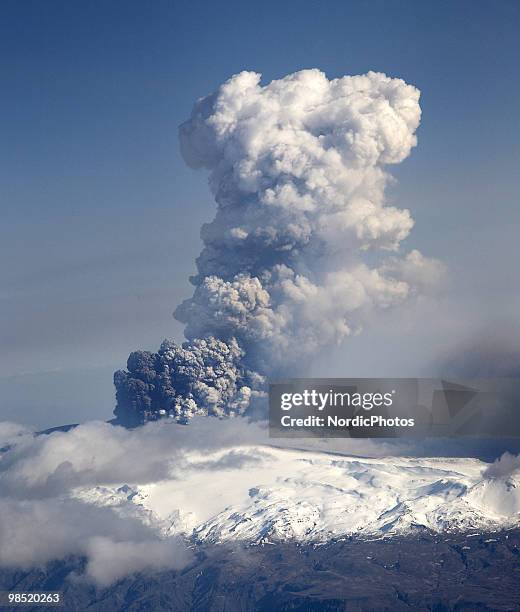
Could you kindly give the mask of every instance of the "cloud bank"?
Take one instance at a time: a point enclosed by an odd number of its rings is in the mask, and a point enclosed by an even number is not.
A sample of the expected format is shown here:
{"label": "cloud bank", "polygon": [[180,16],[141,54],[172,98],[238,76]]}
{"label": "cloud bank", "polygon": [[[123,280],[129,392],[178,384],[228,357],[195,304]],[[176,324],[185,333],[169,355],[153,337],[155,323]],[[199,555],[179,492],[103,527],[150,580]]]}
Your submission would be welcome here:
{"label": "cloud bank", "polygon": [[[66,432],[58,431],[48,435],[35,435],[12,424],[0,424],[0,431],[9,435],[9,449],[0,451],[0,567],[30,568],[73,555],[86,557],[86,578],[101,586],[109,584],[130,573],[166,569],[179,569],[190,563],[192,556],[186,542],[173,534],[166,537],[145,513],[141,516],[130,515],[115,501],[113,506],[101,507],[92,504],[92,498],[84,500],[77,494],[78,490],[99,491],[102,497],[106,487],[118,487],[125,502],[127,493],[126,485],[147,485],[182,476],[186,469],[186,453],[198,454],[197,473],[250,467],[263,458],[260,451],[255,456],[241,450],[243,446],[269,443],[265,426],[242,419],[222,420],[195,418],[188,427],[169,422],[149,423],[142,427],[131,430],[101,422],[88,422]],[[388,447],[365,440],[347,441],[349,453],[380,454],[388,451]],[[198,499],[201,513],[212,503],[205,491],[194,491],[191,499]],[[206,456],[219,450],[226,451],[215,462],[205,460]]]}
{"label": "cloud bank", "polygon": [[192,556],[185,541],[174,535],[165,539],[153,525],[108,507],[98,507],[75,498],[74,491],[82,487],[93,488],[130,482],[143,484],[160,481],[182,464],[182,458],[187,449],[205,451],[254,441],[263,437],[262,429],[241,419],[222,423],[203,419],[192,427],[170,424],[152,423],[133,431],[100,422],[90,422],[66,432],[56,432],[49,435],[34,435],[11,424],[0,424],[0,432],[9,437],[9,448],[0,452],[0,567],[30,568],[73,555],[87,558],[86,578],[103,587],[130,573],[166,569],[179,569],[190,563]]}
{"label": "cloud bank", "polygon": [[129,574],[141,571],[179,569],[186,566],[193,558],[182,538],[161,539],[155,531],[134,518],[121,518],[110,508],[100,508],[71,500],[55,498],[25,501],[0,498],[0,567],[28,569],[45,565],[48,561],[66,558],[73,555],[87,558],[86,577],[100,586],[105,586]]}

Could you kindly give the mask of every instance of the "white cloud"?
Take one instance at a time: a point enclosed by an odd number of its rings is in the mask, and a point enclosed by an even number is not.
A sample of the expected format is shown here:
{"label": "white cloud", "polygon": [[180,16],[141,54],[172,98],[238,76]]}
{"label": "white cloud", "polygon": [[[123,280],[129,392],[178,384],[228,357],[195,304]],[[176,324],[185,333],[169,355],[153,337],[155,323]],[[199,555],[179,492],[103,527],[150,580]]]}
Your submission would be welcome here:
{"label": "white cloud", "polygon": [[520,455],[514,455],[508,452],[506,452],[490,465],[484,472],[484,477],[492,479],[505,479],[516,471],[520,470]]}
{"label": "white cloud", "polygon": [[129,574],[145,569],[149,570],[182,569],[192,560],[192,556],[183,544],[181,540],[176,538],[169,538],[165,540],[138,542],[127,541],[121,542],[115,542],[107,537],[96,537],[90,539],[86,548],[86,553],[89,560],[86,569],[87,576],[103,587]]}
{"label": "white cloud", "polygon": [[13,442],[19,441],[21,437],[32,436],[32,431],[29,427],[15,423],[9,422],[0,422],[0,448],[8,445]]}

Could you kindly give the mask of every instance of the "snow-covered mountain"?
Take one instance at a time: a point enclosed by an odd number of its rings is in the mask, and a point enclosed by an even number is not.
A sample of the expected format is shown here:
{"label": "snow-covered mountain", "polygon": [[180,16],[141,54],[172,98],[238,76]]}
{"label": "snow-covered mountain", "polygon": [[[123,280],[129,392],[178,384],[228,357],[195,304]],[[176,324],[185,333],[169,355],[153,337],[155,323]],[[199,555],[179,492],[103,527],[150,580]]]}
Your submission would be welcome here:
{"label": "snow-covered mountain", "polygon": [[188,453],[181,462],[169,465],[169,478],[151,484],[119,483],[110,487],[80,488],[73,490],[72,496],[87,503],[112,507],[124,516],[133,516],[158,530],[166,537],[177,534],[189,535],[200,541],[215,543],[233,541],[255,543],[294,540],[302,542],[323,542],[351,535],[369,538],[413,533],[422,530],[441,531],[491,531],[520,525],[520,473],[514,473],[505,478],[485,478],[486,464],[476,459],[425,458],[363,458],[262,446],[249,446],[222,450],[215,453]]}

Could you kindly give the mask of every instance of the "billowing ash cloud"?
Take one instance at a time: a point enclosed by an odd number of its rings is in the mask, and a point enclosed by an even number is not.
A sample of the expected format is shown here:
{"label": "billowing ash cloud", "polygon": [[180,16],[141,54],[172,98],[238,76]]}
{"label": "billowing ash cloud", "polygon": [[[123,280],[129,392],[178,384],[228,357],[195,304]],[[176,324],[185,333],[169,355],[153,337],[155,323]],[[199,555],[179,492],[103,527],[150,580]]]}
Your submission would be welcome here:
{"label": "billowing ash cloud", "polygon": [[438,264],[424,259],[417,250],[400,260],[394,257],[369,267],[362,256],[370,251],[396,251],[414,224],[408,211],[385,205],[384,190],[390,178],[383,168],[406,159],[416,142],[415,132],[420,120],[419,91],[403,81],[376,73],[330,80],[319,70],[304,70],[261,87],[259,74],[246,71],[234,76],[212,95],[197,102],[190,120],[180,127],[182,153],[188,165],[210,169],[210,185],[218,207],[215,219],[201,229],[204,248],[199,258],[194,295],[176,310],[176,318],[185,323],[187,338],[214,336],[225,339],[236,338],[245,349],[247,361],[263,371],[314,352],[360,329],[368,309],[396,306],[438,275]]}
{"label": "billowing ash cloud", "polygon": [[127,363],[127,371],[117,371],[114,376],[117,404],[115,412],[117,418],[128,425],[135,425],[155,414],[162,412],[183,423],[196,414],[206,414],[217,416],[240,414],[244,412],[262,381],[260,376],[244,367],[242,360],[244,354],[235,339],[225,342],[210,337],[187,342],[181,347],[171,341],[164,341],[157,353],[138,351],[131,353]]}
{"label": "billowing ash cloud", "polygon": [[[205,246],[197,261],[198,274],[192,278],[195,293],[175,310],[175,317],[186,325],[185,334],[190,342],[214,338],[244,351],[242,363],[263,375],[302,372],[302,366],[319,351],[359,331],[372,311],[397,306],[438,280],[442,270],[438,262],[426,259],[416,250],[399,257],[398,247],[414,225],[409,212],[386,204],[384,190],[391,179],[385,167],[405,160],[416,143],[415,133],[420,121],[419,91],[405,82],[379,73],[328,80],[320,70],[304,70],[262,86],[257,72],[243,72],[232,77],[214,93],[198,101],[189,120],[180,127],[181,151],[189,166],[210,170],[210,187],[217,203],[217,216],[200,231]],[[178,412],[171,401],[166,409],[176,417]],[[227,398],[215,403],[226,412]]]}

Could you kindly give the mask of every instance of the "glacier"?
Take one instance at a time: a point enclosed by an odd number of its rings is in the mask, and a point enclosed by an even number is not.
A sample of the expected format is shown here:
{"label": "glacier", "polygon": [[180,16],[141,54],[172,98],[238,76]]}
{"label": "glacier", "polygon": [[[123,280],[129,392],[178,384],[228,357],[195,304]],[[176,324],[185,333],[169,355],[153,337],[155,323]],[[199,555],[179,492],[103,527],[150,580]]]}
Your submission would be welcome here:
{"label": "glacier", "polygon": [[67,495],[84,503],[110,507],[121,516],[137,518],[165,538],[182,535],[195,541],[213,544],[232,542],[255,544],[294,542],[319,544],[353,536],[367,539],[411,535],[421,532],[491,532],[518,527],[520,523],[520,470],[499,478],[486,475],[489,464],[475,458],[362,457],[263,445],[248,445],[210,451],[187,451],[179,461],[178,455],[168,466],[167,476],[155,482],[136,484],[131,482],[73,488]]}

